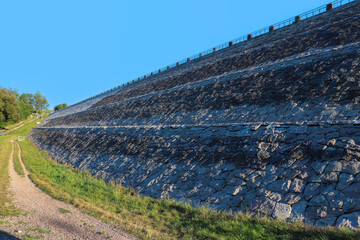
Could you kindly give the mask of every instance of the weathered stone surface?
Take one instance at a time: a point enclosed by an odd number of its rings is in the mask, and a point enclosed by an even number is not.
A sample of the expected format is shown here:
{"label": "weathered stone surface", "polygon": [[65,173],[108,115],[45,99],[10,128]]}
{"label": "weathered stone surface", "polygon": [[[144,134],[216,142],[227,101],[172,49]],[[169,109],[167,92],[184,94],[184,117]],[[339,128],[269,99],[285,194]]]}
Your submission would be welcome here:
{"label": "weathered stone surface", "polygon": [[343,165],[343,163],[339,161],[333,161],[332,163],[331,161],[325,169],[324,173],[337,172],[341,172]]}
{"label": "weathered stone surface", "polygon": [[312,165],[312,167],[317,174],[322,174],[329,163],[330,162],[327,161],[323,162],[314,162]]}
{"label": "weathered stone surface", "polygon": [[346,213],[360,210],[360,200],[355,198],[347,197],[348,198],[344,198],[343,208],[342,206],[342,208],[345,213],[346,211]]}
{"label": "weathered stone surface", "polygon": [[334,190],[335,190],[336,186],[336,183],[322,183],[321,188],[321,190],[320,190],[322,194],[326,194]]}
{"label": "weathered stone surface", "polygon": [[328,201],[326,200],[325,196],[321,195],[317,195],[310,199],[310,201],[308,203],[309,206],[321,207],[324,206],[328,207],[329,205]]}
{"label": "weathered stone surface", "polygon": [[236,186],[239,185],[241,186],[246,185],[245,181],[242,179],[235,177],[234,176],[230,174],[227,178],[226,181],[226,185]]}
{"label": "weathered stone surface", "polygon": [[301,171],[294,169],[287,169],[281,176],[281,178],[290,179],[292,179],[299,175],[301,172]]}
{"label": "weathered stone surface", "polygon": [[267,216],[271,215],[275,207],[276,202],[273,201],[269,199],[263,197],[260,197],[253,199],[250,204],[249,209],[253,212],[260,215],[267,215]]}
{"label": "weathered stone surface", "polygon": [[290,186],[290,192],[298,193],[302,193],[305,188],[306,184],[307,183],[303,180],[296,178],[294,178]]}
{"label": "weathered stone surface", "polygon": [[354,175],[360,172],[360,162],[350,162],[352,163],[345,162],[347,163],[343,163],[342,170],[342,172],[352,174]]}
{"label": "weathered stone surface", "polygon": [[350,186],[346,187],[343,191],[344,194],[350,197],[351,197],[355,198],[360,199],[360,183],[352,183]]}
{"label": "weathered stone surface", "polygon": [[285,196],[281,201],[281,202],[291,205],[296,203],[305,198],[303,197],[305,196],[298,194],[288,193],[290,194],[285,195]]}
{"label": "weathered stone surface", "polygon": [[303,221],[305,218],[305,212],[307,205],[307,201],[301,201],[297,203],[292,205],[292,212],[290,216],[290,220],[291,219],[295,221]]}
{"label": "weathered stone surface", "polygon": [[262,181],[262,178],[260,177],[255,177],[257,178],[253,178],[249,179],[246,183],[246,186],[250,189],[254,189],[260,186]]}
{"label": "weathered stone surface", "polygon": [[342,193],[334,190],[326,194],[325,196],[328,202],[330,207],[333,208],[342,208],[342,207],[344,203],[344,199],[347,197]]}
{"label": "weathered stone surface", "polygon": [[290,205],[281,203],[276,203],[274,211],[272,215],[275,219],[285,220],[286,219],[290,217],[292,209]]}
{"label": "weathered stone surface", "polygon": [[283,193],[287,193],[290,187],[291,181],[289,180],[276,180],[275,182],[271,183],[268,187],[269,190],[278,192]]}
{"label": "weathered stone surface", "polygon": [[324,206],[311,206],[307,208],[305,214],[305,218],[313,219],[324,218],[328,216],[328,207]]}
{"label": "weathered stone surface", "polygon": [[355,213],[345,214],[339,217],[336,223],[336,226],[340,227],[355,228],[359,228],[360,224],[360,212],[353,212]]}
{"label": "weathered stone surface", "polygon": [[314,196],[318,195],[319,194],[321,190],[320,186],[322,186],[318,183],[309,183],[306,187],[304,193],[306,201],[307,200],[308,200]]}
{"label": "weathered stone surface", "polygon": [[[203,189],[202,190],[198,197],[201,201],[203,201],[207,199],[213,194],[217,191],[213,188],[208,186]],[[172,197],[176,198],[176,197],[169,195]]]}
{"label": "weathered stone surface", "polygon": [[335,172],[332,172],[328,173],[320,175],[321,182],[327,183],[330,182],[336,182],[334,183],[338,182],[338,179],[339,173]]}
{"label": "weathered stone surface", "polygon": [[246,193],[248,190],[246,186],[227,186],[221,191],[227,194],[235,196],[235,195],[242,194]]}
{"label": "weathered stone surface", "polygon": [[266,176],[263,181],[262,180],[261,186],[266,186],[274,182],[278,177],[276,174],[272,174],[267,176]]}
{"label": "weathered stone surface", "polygon": [[269,199],[273,201],[278,202],[282,199],[282,194],[274,192],[272,192],[266,197]]}
{"label": "weathered stone surface", "polygon": [[354,179],[353,175],[344,173],[340,174],[338,183],[336,187],[337,190],[341,191],[343,190],[351,184],[354,180]]}
{"label": "weathered stone surface", "polygon": [[223,180],[214,180],[210,182],[210,186],[216,190],[218,191],[224,188],[225,186],[225,181]]}
{"label": "weathered stone surface", "polygon": [[231,207],[240,207],[243,201],[243,197],[242,197],[239,195],[235,196],[234,196],[230,198],[229,197],[228,204]]}

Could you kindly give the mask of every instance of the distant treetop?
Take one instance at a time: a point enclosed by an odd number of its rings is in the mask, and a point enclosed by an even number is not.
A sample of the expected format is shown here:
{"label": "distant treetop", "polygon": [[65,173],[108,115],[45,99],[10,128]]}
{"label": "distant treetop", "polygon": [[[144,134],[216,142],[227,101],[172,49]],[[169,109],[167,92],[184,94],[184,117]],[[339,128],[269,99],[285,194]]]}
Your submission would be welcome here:
{"label": "distant treetop", "polygon": [[65,103],[57,105],[54,107],[54,111],[62,110],[63,109],[67,107],[68,105]]}

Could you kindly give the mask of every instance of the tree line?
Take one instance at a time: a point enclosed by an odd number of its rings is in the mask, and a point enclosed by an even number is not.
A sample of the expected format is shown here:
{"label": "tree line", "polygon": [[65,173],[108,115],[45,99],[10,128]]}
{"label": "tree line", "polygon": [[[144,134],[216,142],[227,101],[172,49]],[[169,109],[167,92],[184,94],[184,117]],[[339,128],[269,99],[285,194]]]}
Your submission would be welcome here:
{"label": "tree line", "polygon": [[48,102],[45,96],[44,96],[38,91],[34,94],[29,93],[25,93],[19,94],[17,90],[11,89],[0,88],[0,128],[4,128],[9,125],[16,123],[22,120],[26,120],[33,113],[38,112],[42,110],[47,110],[49,106]]}

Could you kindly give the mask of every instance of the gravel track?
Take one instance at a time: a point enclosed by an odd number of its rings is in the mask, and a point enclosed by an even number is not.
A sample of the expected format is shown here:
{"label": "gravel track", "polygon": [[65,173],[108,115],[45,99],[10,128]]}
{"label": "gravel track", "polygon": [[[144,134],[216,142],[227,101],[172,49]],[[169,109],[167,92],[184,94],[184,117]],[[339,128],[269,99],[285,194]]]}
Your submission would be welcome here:
{"label": "gravel track", "polygon": [[[41,237],[41,239],[50,239],[54,240],[61,239],[113,239],[136,239],[136,238],[114,227],[84,213],[73,206],[54,199],[40,190],[35,185],[28,177],[29,174],[21,160],[21,149],[17,143],[12,142],[12,152],[10,158],[9,169],[9,173],[11,180],[10,190],[12,194],[13,201],[18,207],[27,212],[27,214],[17,217],[7,217],[1,221],[5,224],[0,225],[0,229],[13,235],[19,238],[23,238],[28,234]],[[20,176],[14,171],[13,163],[14,147],[19,147],[19,159],[25,171],[25,177]],[[50,233],[41,233],[33,229],[41,229],[50,231]],[[69,210],[72,213],[60,213],[60,208]],[[5,239],[13,239],[10,237],[2,237]]]}

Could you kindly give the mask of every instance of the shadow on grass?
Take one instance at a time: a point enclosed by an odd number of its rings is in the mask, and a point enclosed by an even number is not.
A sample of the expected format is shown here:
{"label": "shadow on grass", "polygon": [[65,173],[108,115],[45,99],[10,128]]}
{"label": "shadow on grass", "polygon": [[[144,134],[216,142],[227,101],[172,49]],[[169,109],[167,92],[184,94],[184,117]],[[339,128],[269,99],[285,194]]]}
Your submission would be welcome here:
{"label": "shadow on grass", "polygon": [[19,238],[14,236],[0,230],[0,240],[22,240]]}

